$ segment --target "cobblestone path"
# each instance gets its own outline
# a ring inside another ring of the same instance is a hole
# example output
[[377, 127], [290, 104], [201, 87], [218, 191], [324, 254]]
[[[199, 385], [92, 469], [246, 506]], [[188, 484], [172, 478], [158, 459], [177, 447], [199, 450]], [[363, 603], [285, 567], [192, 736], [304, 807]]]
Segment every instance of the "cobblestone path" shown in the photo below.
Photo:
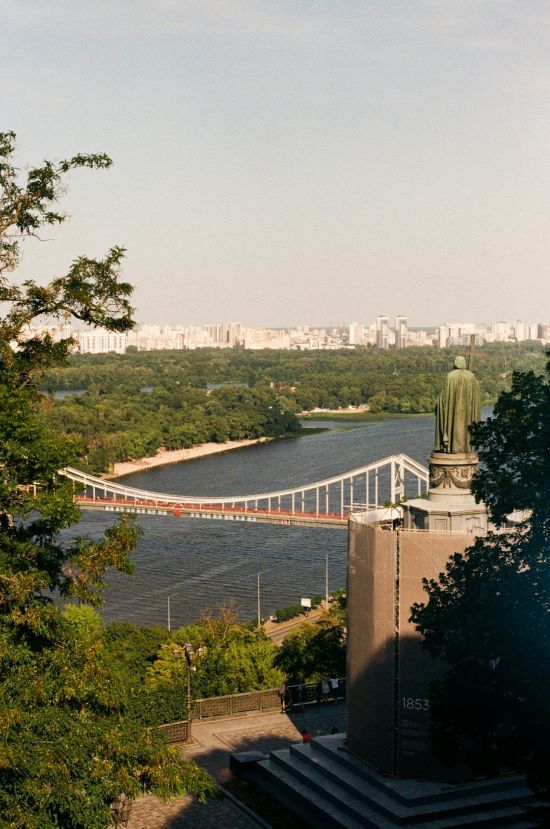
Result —
[[151, 796], [139, 798], [133, 805], [127, 829], [181, 829], [237, 829], [258, 829], [258, 824], [230, 801], [224, 797], [209, 802], [203, 805], [187, 797], [180, 797], [164, 803]]

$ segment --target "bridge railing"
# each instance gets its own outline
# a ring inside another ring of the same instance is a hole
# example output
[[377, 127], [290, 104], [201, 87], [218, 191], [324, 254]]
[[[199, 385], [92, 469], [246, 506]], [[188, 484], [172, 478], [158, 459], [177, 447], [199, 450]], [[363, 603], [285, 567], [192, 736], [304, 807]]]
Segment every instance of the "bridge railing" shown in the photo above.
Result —
[[[192, 721], [240, 716], [255, 712], [259, 713], [281, 709], [281, 705], [278, 688], [200, 699], [193, 702], [192, 709]], [[184, 742], [188, 739], [188, 719], [159, 726], [166, 736], [169, 743]], [[322, 702], [323, 697], [320, 687], [320, 683], [306, 683], [303, 705], [309, 705]], [[300, 704], [298, 692], [298, 685], [288, 685], [292, 700], [291, 704], [286, 706], [286, 711], [297, 710]], [[337, 697], [340, 701], [346, 698], [346, 678], [340, 677]], [[334, 700], [334, 696], [330, 696], [329, 703]]]

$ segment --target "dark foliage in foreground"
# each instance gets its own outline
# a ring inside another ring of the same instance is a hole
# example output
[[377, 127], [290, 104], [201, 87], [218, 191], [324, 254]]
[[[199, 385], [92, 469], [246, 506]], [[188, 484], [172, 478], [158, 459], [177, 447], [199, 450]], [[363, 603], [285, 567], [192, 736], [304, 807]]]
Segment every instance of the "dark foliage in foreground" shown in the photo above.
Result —
[[454, 555], [439, 579], [426, 582], [428, 602], [413, 606], [412, 619], [424, 636], [424, 644], [433, 655], [443, 657], [450, 667], [433, 689], [432, 730], [436, 750], [443, 759], [452, 763], [458, 756], [466, 759], [477, 773], [490, 774], [505, 766], [528, 771], [533, 786], [547, 799], [550, 782], [550, 541], [550, 386], [546, 380], [531, 373], [516, 373], [510, 391], [500, 395], [492, 418], [474, 428], [474, 441], [482, 463], [474, 485], [475, 495], [486, 503], [496, 525], [502, 527], [512, 510], [527, 510], [525, 520], [515, 532], [494, 532], [479, 538], [464, 555]]
[[110, 566], [128, 574], [133, 568], [131, 553], [139, 533], [127, 520], [109, 528], [99, 542], [80, 537], [61, 544], [59, 533], [79, 519], [71, 489], [57, 475], [57, 470], [74, 458], [74, 446], [46, 426], [39, 414], [43, 399], [36, 387], [46, 369], [63, 364], [72, 341], [53, 343], [49, 337], [29, 335], [28, 324], [40, 317], [63, 319], [71, 315], [86, 323], [120, 331], [131, 328], [130, 286], [118, 278], [123, 249], [114, 247], [102, 261], [79, 257], [65, 274], [43, 287], [31, 280], [17, 286], [6, 276], [18, 264], [22, 239], [37, 235], [41, 227], [62, 222], [65, 217], [55, 209], [66, 172], [83, 167], [106, 168], [111, 162], [105, 155], [82, 155], [57, 163], [46, 161], [21, 176], [13, 161], [15, 135], [0, 132], [0, 722], [0, 826], [12, 829], [88, 829], [110, 825], [119, 798], [153, 790], [163, 797], [186, 790], [204, 798], [213, 790], [207, 773], [167, 749], [161, 733], [145, 729], [129, 715], [128, 700], [109, 665], [102, 644], [87, 621], [85, 607], [64, 615], [52, 602], [52, 594], [94, 605], [100, 604], [104, 574]]

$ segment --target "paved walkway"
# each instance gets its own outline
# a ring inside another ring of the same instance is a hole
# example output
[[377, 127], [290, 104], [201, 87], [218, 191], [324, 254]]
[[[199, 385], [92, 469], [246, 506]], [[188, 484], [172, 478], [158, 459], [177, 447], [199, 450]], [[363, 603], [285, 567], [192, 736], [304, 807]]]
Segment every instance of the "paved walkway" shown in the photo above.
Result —
[[128, 829], [211, 829], [215, 826], [219, 829], [259, 829], [258, 824], [238, 807], [225, 797], [210, 801], [204, 805], [186, 797], [175, 798], [166, 803], [159, 801], [156, 797], [148, 796], [138, 799], [132, 806], [130, 819], [127, 825]]
[[[292, 711], [283, 715], [278, 712], [253, 715], [221, 720], [194, 722], [192, 743], [184, 748], [184, 755], [206, 768], [220, 784], [230, 780], [229, 757], [231, 752], [255, 749], [266, 752], [279, 748], [285, 748], [291, 743], [301, 741], [301, 730], [307, 728], [314, 736], [329, 733], [334, 725], [340, 731], [345, 731], [345, 702], [307, 705], [305, 711]], [[206, 829], [212, 827], [239, 829], [258, 829], [256, 822], [224, 797], [203, 806], [186, 797], [180, 797], [164, 803], [153, 797], [142, 797], [133, 804], [128, 829]]]

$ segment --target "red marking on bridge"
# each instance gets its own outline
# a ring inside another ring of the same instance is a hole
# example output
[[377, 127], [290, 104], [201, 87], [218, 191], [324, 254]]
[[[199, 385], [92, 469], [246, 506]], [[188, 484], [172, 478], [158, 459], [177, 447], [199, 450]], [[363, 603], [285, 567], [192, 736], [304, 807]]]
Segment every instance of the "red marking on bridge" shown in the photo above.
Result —
[[286, 519], [289, 523], [301, 520], [313, 523], [328, 522], [332, 524], [338, 523], [345, 527], [347, 523], [347, 517], [340, 513], [324, 512], [305, 512], [280, 509], [267, 510], [255, 507], [231, 506], [224, 504], [200, 504], [186, 503], [176, 504], [159, 500], [138, 499], [116, 500], [112, 498], [99, 497], [93, 498], [81, 495], [75, 495], [75, 501], [84, 508], [106, 509], [110, 508], [133, 512], [142, 509], [147, 509], [166, 512], [178, 517], [191, 514], [200, 513], [206, 516], [211, 514], [250, 517], [267, 520], [279, 520], [282, 524]]

